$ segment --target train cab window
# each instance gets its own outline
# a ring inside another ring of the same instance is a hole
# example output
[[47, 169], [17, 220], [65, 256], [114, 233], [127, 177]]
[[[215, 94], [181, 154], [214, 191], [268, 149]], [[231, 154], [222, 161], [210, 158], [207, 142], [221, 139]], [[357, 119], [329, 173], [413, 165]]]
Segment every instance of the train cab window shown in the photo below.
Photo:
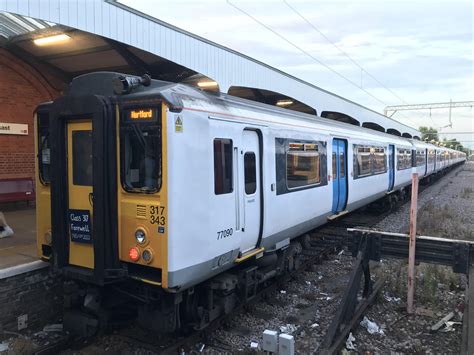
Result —
[[40, 181], [44, 184], [50, 184], [50, 151], [49, 128], [49, 113], [43, 112], [38, 114], [38, 164]]
[[253, 195], [256, 191], [256, 158], [254, 152], [247, 152], [244, 156], [244, 163], [245, 193], [248, 195]]
[[233, 149], [232, 140], [227, 139], [216, 138], [214, 141], [214, 189], [216, 195], [231, 193], [233, 190]]
[[72, 132], [72, 166], [73, 184], [83, 186], [93, 186], [93, 174], [92, 151], [92, 130], [80, 130]]
[[320, 156], [318, 146], [316, 143], [289, 143], [289, 145], [286, 157], [287, 169], [287, 188], [292, 189], [310, 185], [318, 184], [321, 182], [320, 171]]
[[150, 193], [157, 192], [161, 187], [161, 142], [160, 109], [155, 107], [154, 108], [136, 109], [125, 110], [122, 117], [121, 128], [121, 148], [122, 170], [122, 183], [126, 191], [135, 192]]

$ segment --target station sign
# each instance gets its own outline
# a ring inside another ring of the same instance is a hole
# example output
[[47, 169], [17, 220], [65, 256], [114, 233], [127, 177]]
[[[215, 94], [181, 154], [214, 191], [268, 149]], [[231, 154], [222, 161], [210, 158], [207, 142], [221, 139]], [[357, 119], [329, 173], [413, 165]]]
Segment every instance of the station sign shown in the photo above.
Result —
[[28, 126], [27, 124], [23, 124], [9, 123], [0, 122], [0, 134], [15, 135], [28, 135]]

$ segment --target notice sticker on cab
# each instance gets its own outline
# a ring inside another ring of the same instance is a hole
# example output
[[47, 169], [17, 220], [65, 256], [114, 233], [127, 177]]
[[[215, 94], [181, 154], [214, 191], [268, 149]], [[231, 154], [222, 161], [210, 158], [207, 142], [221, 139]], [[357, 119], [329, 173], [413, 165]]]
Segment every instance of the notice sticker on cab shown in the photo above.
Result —
[[69, 228], [70, 228], [71, 241], [81, 243], [92, 243], [92, 236], [90, 216], [90, 210], [84, 210], [68, 209]]
[[183, 131], [183, 120], [181, 115], [176, 115], [175, 122], [175, 132], [182, 133]]

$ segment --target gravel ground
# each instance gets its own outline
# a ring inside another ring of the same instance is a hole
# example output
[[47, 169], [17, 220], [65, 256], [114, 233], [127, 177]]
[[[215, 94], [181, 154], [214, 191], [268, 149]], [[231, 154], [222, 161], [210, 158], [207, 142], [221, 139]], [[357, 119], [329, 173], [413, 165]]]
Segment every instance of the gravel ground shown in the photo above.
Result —
[[[360, 325], [353, 331], [355, 351], [384, 354], [392, 352], [409, 353], [460, 353], [461, 328], [460, 324], [464, 299], [465, 277], [455, 274], [447, 267], [420, 264], [417, 268], [417, 287], [415, 297], [416, 314], [408, 317], [405, 310], [406, 288], [406, 261], [383, 260], [379, 265], [373, 265], [376, 273], [384, 273], [388, 276], [384, 288], [374, 304], [367, 311], [367, 318], [382, 328], [383, 334], [369, 334], [366, 328]], [[291, 333], [295, 336], [297, 353], [309, 353], [318, 347], [337, 308], [348, 280], [348, 275], [352, 268], [352, 258], [346, 252], [333, 259], [314, 266], [311, 270], [302, 272], [299, 276], [266, 300], [258, 302], [234, 317], [231, 322], [213, 333], [205, 349], [205, 353], [258, 352], [250, 347], [251, 341], [262, 344], [262, 332], [267, 329]], [[420, 234], [459, 239], [473, 239], [474, 221], [471, 214], [474, 209], [474, 162], [469, 162], [453, 171], [420, 193], [418, 201], [418, 222]], [[377, 224], [376, 229], [393, 232], [408, 232], [410, 203], [408, 203]], [[435, 334], [428, 329], [451, 311], [455, 314], [451, 330], [443, 328]]]

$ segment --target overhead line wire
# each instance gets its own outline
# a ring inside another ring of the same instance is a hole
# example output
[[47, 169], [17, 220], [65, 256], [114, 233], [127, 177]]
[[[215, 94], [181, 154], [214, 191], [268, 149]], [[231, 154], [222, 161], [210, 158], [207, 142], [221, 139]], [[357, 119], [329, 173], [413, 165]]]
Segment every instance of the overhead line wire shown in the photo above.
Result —
[[244, 14], [260, 25], [262, 26], [280, 38], [295, 48], [332, 72], [350, 83], [354, 86], [363, 91], [380, 103], [386, 106], [386, 103], [382, 101], [378, 98], [366, 90], [362, 88], [357, 84], [353, 81], [345, 76], [334, 69], [330, 67], [320, 60], [312, 55], [311, 54], [282, 35], [269, 26], [263, 23], [250, 14], [244, 10], [240, 8], [228, 0], [226, 0], [228, 4]]
[[355, 65], [358, 67], [369, 76], [382, 87], [388, 91], [394, 96], [398, 99], [405, 104], [409, 104], [407, 102], [392, 90], [384, 85], [383, 83], [378, 80], [375, 76], [370, 73], [361, 65], [342, 49], [329, 38], [311, 22], [303, 15], [285, 0], [282, 0], [286, 5], [305, 22], [317, 32], [322, 36], [331, 44], [345, 56]]
[[[371, 97], [383, 105], [388, 106], [387, 104], [377, 97], [368, 91], [363, 88], [353, 81], [329, 66], [316, 57], [314, 56], [279, 33], [271, 27], [265, 24], [241, 8], [234, 4], [230, 0], [226, 0], [226, 2], [240, 12], [244, 14], [250, 18], [255, 22], [268, 30], [299, 51], [312, 59], [327, 69], [348, 82], [352, 85], [364, 92]], [[409, 121], [416, 125], [414, 121], [409, 118], [405, 116]]]

